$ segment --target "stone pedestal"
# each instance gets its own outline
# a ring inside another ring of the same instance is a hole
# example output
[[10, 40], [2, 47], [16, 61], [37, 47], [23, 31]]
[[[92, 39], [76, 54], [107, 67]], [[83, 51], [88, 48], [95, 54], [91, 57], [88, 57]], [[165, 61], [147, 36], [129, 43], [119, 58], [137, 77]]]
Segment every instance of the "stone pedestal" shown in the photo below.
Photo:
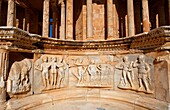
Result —
[[8, 51], [4, 50], [0, 50], [0, 63], [1, 61], [0, 66], [0, 102], [5, 102], [6, 100], [6, 85], [7, 75], [8, 71], [7, 73], [8, 69], [9, 59], [9, 55]]
[[48, 37], [49, 35], [49, 10], [50, 0], [44, 0], [43, 6], [44, 4], [43, 9], [43, 25], [42, 36], [44, 37]]

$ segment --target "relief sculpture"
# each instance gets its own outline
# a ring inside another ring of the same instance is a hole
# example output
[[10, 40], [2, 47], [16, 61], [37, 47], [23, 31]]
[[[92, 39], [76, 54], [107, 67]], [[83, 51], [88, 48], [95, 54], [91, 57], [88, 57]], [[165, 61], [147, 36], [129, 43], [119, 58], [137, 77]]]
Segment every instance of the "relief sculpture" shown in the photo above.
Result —
[[69, 73], [76, 77], [77, 81], [77, 84], [75, 84], [79, 87], [111, 87], [111, 76], [110, 78], [112, 71], [112, 66], [101, 61], [100, 58], [94, 57], [95, 58], [91, 57], [87, 56], [88, 57], [81, 57], [73, 59], [71, 59], [72, 64], [69, 67]]
[[[139, 91], [147, 93], [153, 93], [153, 90], [149, 89], [152, 87], [150, 74], [151, 72], [151, 68], [149, 64], [145, 62], [145, 56], [143, 55], [139, 55], [135, 61], [130, 61], [128, 60], [128, 56], [124, 56], [121, 63], [115, 66], [115, 69], [117, 69], [121, 71], [122, 75], [119, 82], [118, 87], [118, 88], [123, 89], [128, 89], [132, 90]], [[136, 79], [135, 77], [136, 75]]]
[[32, 66], [32, 60], [28, 59], [25, 59], [19, 62], [14, 62], [11, 67], [9, 74], [8, 83], [8, 90], [6, 91], [13, 93], [11, 94], [15, 94], [22, 93], [30, 91], [31, 87], [30, 76], [30, 74]]
[[37, 72], [38, 70], [41, 74], [42, 78], [42, 83], [43, 87], [42, 90], [46, 90], [58, 88], [62, 87], [62, 84], [65, 76], [65, 72], [66, 66], [64, 62], [64, 61], [63, 57], [62, 59], [57, 58], [59, 57], [53, 56], [44, 56], [46, 55], [42, 56], [41, 55], [40, 59], [39, 58], [36, 62], [40, 60], [40, 61], [43, 61], [39, 63], [41, 64], [36, 65], [35, 68]]

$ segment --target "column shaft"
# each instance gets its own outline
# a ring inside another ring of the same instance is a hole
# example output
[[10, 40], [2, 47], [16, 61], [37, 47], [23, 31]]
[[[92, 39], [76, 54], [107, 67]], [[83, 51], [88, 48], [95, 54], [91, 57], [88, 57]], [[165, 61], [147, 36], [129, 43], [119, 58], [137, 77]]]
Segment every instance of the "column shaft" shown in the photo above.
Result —
[[148, 0], [142, 0], [142, 8], [143, 22], [143, 32], [149, 32], [150, 30], [150, 24], [149, 17], [149, 13]]
[[113, 35], [114, 37], [113, 32], [113, 0], [107, 0], [107, 39], [113, 39]]
[[49, 35], [49, 10], [50, 0], [44, 0], [43, 5], [43, 25], [42, 36], [44, 37], [48, 37]]
[[170, 26], [170, 0], [168, 0], [168, 23]]
[[15, 5], [14, 0], [8, 0], [8, 7], [7, 20], [7, 26], [14, 26], [15, 24], [14, 25], [15, 22], [15, 18], [14, 20], [15, 16]]
[[61, 21], [60, 34], [60, 39], [62, 39], [62, 40], [66, 39], [65, 34], [65, 5], [63, 1], [61, 4]]
[[57, 32], [56, 34], [57, 28], [57, 14], [56, 10], [53, 10], [53, 24], [52, 22], [53, 31], [52, 29], [53, 35], [52, 33], [53, 38], [57, 38]]
[[135, 35], [135, 31], [134, 18], [134, 9], [133, 0], [127, 0], [127, 12], [128, 26], [128, 35], [131, 36]]
[[2, 22], [2, 16], [1, 18], [2, 13], [1, 15], [2, 11], [2, 7], [1, 9], [2, 5], [2, 0], [0, 0], [0, 26]]
[[29, 29], [30, 25], [29, 27], [30, 23], [30, 16], [29, 9], [25, 9], [25, 29], [28, 33], [29, 31]]
[[5, 102], [6, 100], [6, 87], [7, 75], [8, 71], [7, 73], [8, 70], [9, 62], [9, 52], [5, 50], [0, 50], [0, 102]]
[[92, 20], [92, 0], [87, 0], [87, 39], [88, 39], [93, 37], [93, 33]]
[[73, 39], [73, 0], [66, 0], [67, 4], [66, 2], [67, 8], [66, 7], [67, 14], [66, 19], [67, 19], [66, 23], [67, 21], [66, 26], [66, 39]]

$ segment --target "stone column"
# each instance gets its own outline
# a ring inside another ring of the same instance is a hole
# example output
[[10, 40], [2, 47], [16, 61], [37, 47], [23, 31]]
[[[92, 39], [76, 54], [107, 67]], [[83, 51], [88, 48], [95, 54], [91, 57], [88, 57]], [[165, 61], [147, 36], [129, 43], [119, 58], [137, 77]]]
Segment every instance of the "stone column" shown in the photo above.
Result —
[[114, 37], [113, 32], [113, 0], [107, 0], [107, 39], [113, 39], [113, 35]]
[[66, 19], [67, 19], [66, 23], [67, 21], [66, 26], [66, 39], [73, 39], [73, 0], [66, 0], [67, 4], [66, 2], [67, 9], [66, 7], [67, 14]]
[[128, 35], [131, 36], [135, 35], [135, 30], [134, 17], [134, 9], [133, 0], [127, 0], [127, 12], [128, 26]]
[[119, 27], [118, 14], [116, 6], [117, 4], [117, 0], [114, 0], [113, 3], [113, 34], [114, 38], [118, 38], [119, 37], [118, 33]]
[[168, 23], [170, 26], [170, 0], [168, 0], [168, 13], [169, 11], [168, 15], [169, 13], [168, 19]]
[[53, 6], [52, 11], [52, 15], [53, 19], [52, 26], [53, 30], [52, 31], [53, 33], [52, 34], [53, 38], [57, 38], [57, 26], [58, 28], [57, 23], [57, 13], [56, 6]]
[[7, 75], [8, 71], [7, 73], [8, 70], [9, 60], [9, 52], [5, 50], [0, 49], [0, 102], [5, 102], [6, 100], [6, 87]]
[[141, 25], [141, 21], [142, 23], [141, 18], [141, 1], [140, 0], [136, 0], [135, 3], [134, 7], [135, 5], [135, 17], [134, 15], [135, 23], [135, 30], [136, 28], [135, 32], [136, 30], [136, 34], [138, 34], [142, 32]]
[[149, 32], [150, 31], [150, 27], [149, 14], [148, 1], [149, 0], [142, 0], [142, 8], [143, 22], [143, 32]]
[[60, 39], [64, 40], [65, 38], [66, 40], [65, 33], [65, 3], [63, 2], [61, 2], [61, 20], [60, 33]]
[[1, 18], [2, 13], [1, 15], [2, 10], [1, 12], [2, 8], [1, 10], [2, 2], [2, 0], [0, 0], [0, 24], [1, 26], [1, 22], [2, 16]]
[[8, 6], [7, 19], [7, 26], [14, 26], [15, 20], [15, 4], [14, 0], [8, 0]]
[[30, 16], [29, 9], [25, 9], [25, 29], [28, 33], [29, 32], [30, 24]]
[[48, 37], [49, 35], [49, 13], [50, 15], [49, 10], [50, 0], [44, 0], [43, 5], [43, 23], [42, 36], [44, 37]]
[[166, 22], [165, 17], [165, 9], [164, 4], [165, 4], [164, 0], [159, 1], [162, 3], [159, 5], [158, 13], [159, 15], [159, 26], [164, 26], [165, 24], [165, 20]]
[[92, 20], [92, 0], [87, 0], [87, 4], [86, 2], [87, 6], [87, 39], [91, 39], [93, 37], [93, 33]]

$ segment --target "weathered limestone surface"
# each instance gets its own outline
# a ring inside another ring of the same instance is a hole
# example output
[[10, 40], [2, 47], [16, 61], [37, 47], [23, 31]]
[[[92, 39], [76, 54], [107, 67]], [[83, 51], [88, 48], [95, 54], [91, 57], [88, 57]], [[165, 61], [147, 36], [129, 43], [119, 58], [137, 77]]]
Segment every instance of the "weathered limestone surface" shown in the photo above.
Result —
[[[6, 57], [0, 58], [5, 62], [10, 61], [10, 69], [7, 69], [7, 62], [5, 65], [2, 73], [4, 77], [1, 77], [1, 88], [6, 88], [5, 84], [7, 85], [7, 89], [7, 93], [11, 99], [7, 102], [6, 108], [11, 109], [16, 109], [20, 108], [25, 109], [38, 108], [50, 106], [46, 103], [54, 103], [59, 104], [57, 101], [61, 100], [69, 102], [66, 105], [76, 100], [84, 101], [88, 103], [92, 100], [96, 102], [105, 100], [105, 102], [101, 102], [101, 107], [106, 109], [111, 106], [103, 106], [109, 102], [113, 105], [118, 99], [120, 106], [124, 103], [131, 110], [134, 106], [140, 109], [151, 109], [158, 110], [163, 109], [167, 110], [170, 97], [169, 88], [169, 53], [168, 49], [169, 45], [169, 39], [168, 41], [170, 27], [166, 26], [150, 31], [149, 33], [145, 33], [131, 37], [105, 41], [67, 41], [44, 38], [37, 35], [33, 35], [19, 29], [7, 27], [0, 28], [0, 40], [3, 40], [6, 46], [0, 44], [0, 48], [11, 47], [2, 52]], [[18, 53], [22, 55], [15, 58], [13, 54], [9, 54], [9, 61], [6, 54], [8, 51]], [[6, 90], [0, 96], [5, 96]], [[111, 109], [118, 107], [120, 109], [118, 105], [114, 107], [111, 107]], [[4, 72], [4, 70], [9, 70], [9, 72]], [[25, 100], [35, 99], [30, 101], [25, 101]], [[3, 83], [7, 80], [7, 84]], [[20, 98], [16, 100], [14, 97]], [[94, 107], [98, 107], [97, 105], [93, 105]], [[80, 106], [81, 109], [84, 106]]]
[[49, 36], [49, 12], [50, 8], [49, 10], [50, 6], [49, 8], [50, 4], [50, 0], [44, 0], [43, 5], [43, 23], [42, 36], [47, 37]]

